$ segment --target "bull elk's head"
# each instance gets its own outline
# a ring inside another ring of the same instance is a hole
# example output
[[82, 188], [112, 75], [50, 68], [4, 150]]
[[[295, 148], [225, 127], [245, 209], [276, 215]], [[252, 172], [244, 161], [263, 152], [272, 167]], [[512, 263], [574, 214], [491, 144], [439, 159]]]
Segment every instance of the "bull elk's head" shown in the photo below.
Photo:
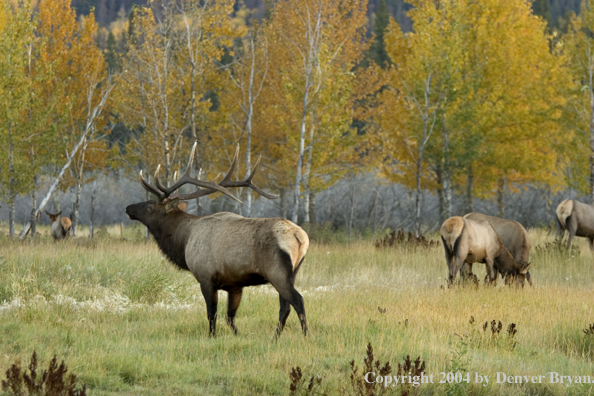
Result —
[[[157, 201], [149, 201], [131, 205], [126, 208], [126, 212], [131, 220], [138, 220], [147, 225], [148, 220], [147, 215], [154, 214], [163, 215], [177, 209], [184, 210], [187, 205], [185, 202], [180, 203], [180, 201], [188, 200], [220, 192], [239, 202], [242, 202], [230, 192], [227, 188], [234, 187], [245, 187], [250, 188], [266, 198], [273, 199], [279, 198], [278, 196], [264, 191], [252, 183], [252, 180], [260, 163], [261, 157], [259, 157], [251, 172], [245, 180], [233, 181], [231, 177], [237, 165], [239, 150], [239, 146], [237, 146], [232, 163], [224, 178], [218, 183], [219, 174], [211, 181], [206, 181], [191, 177], [190, 174], [196, 150], [197, 142], [195, 142], [192, 148], [187, 168], [182, 177], [169, 187], [163, 186], [159, 179], [158, 174], [160, 169], [160, 165], [158, 166], [154, 176], [155, 184], [154, 186], [150, 184], [143, 178], [142, 171], [140, 171], [140, 182], [145, 189], [157, 197]], [[198, 187], [193, 193], [182, 194], [177, 191], [182, 185], [191, 184]]]

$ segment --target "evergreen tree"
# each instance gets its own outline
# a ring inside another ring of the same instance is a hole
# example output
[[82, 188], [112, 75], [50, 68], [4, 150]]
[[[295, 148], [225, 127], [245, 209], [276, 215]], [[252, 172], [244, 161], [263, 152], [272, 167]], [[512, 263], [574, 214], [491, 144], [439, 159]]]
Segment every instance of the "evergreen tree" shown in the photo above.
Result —
[[117, 56], [116, 39], [113, 33], [110, 30], [107, 40], [106, 44], [106, 48], [104, 57], [108, 67], [109, 72], [112, 73], [119, 70], [119, 66]]
[[532, 5], [532, 9], [534, 14], [543, 18], [547, 23], [549, 29], [554, 26], [553, 19], [548, 0], [535, 0]]
[[376, 62], [380, 67], [384, 68], [390, 64], [390, 59], [387, 53], [385, 45], [385, 38], [384, 38], [386, 29], [389, 23], [389, 15], [386, 0], [380, 0], [375, 15], [374, 28], [375, 38], [369, 50], [368, 58]]

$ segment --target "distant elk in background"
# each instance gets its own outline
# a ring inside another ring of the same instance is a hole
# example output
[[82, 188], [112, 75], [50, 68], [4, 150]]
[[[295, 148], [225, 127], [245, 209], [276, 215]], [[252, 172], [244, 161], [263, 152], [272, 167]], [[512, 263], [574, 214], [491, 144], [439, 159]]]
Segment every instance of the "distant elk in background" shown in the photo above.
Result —
[[561, 202], [556, 209], [556, 213], [559, 229], [559, 239], [562, 240], [566, 230], [568, 233], [567, 247], [570, 247], [573, 239], [575, 236], [588, 238], [590, 247], [594, 251], [594, 207], [590, 205], [574, 200], [569, 199]]
[[[254, 185], [252, 180], [260, 161], [260, 157], [249, 176], [244, 181], [232, 181], [231, 177], [237, 165], [239, 148], [238, 146], [230, 169], [220, 182], [194, 179], [190, 175], [197, 143], [193, 146], [185, 174], [170, 187], [163, 187], [158, 178], [159, 166], [155, 175], [155, 187], [146, 182], [140, 173], [141, 184], [148, 191], [157, 196], [158, 201], [150, 201], [129, 205], [126, 209], [129, 218], [143, 223], [154, 237], [162, 252], [175, 264], [182, 269], [190, 271], [199, 283], [206, 303], [210, 336], [216, 336], [216, 318], [219, 289], [228, 292], [227, 322], [236, 335], [235, 316], [241, 300], [243, 287], [264, 284], [270, 282], [279, 293], [280, 307], [276, 338], [280, 335], [285, 326], [292, 305], [298, 315], [304, 336], [308, 331], [303, 298], [294, 286], [296, 274], [302, 263], [309, 245], [308, 235], [300, 227], [289, 221], [281, 218], [247, 218], [231, 213], [219, 213], [209, 216], [199, 217], [184, 213], [188, 203], [182, 201], [220, 192], [239, 202], [226, 188], [231, 187], [243, 187], [250, 188], [267, 198], [274, 199], [278, 197], [267, 193]], [[185, 184], [199, 186], [193, 193], [183, 194], [175, 191]]]
[[61, 211], [56, 214], [53, 214], [47, 211], [44, 212], [50, 217], [51, 230], [51, 234], [55, 241], [67, 238], [69, 235], [72, 225], [70, 218], [66, 217], [60, 217]]

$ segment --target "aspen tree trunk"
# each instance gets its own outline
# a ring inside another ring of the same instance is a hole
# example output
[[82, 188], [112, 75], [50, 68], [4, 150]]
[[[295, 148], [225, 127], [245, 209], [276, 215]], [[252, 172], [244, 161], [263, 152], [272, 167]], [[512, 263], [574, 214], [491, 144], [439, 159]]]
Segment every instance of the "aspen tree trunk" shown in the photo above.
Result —
[[[305, 79], [303, 103], [300, 132], [299, 153], [296, 176], [294, 196], [294, 205], [292, 217], [293, 222], [297, 222], [298, 218], [299, 208], [300, 187], [302, 180], [302, 169], [304, 161], [305, 140], [307, 116], [310, 111], [310, 99], [309, 95], [310, 91], [314, 85], [314, 70], [319, 64], [320, 41], [322, 21], [321, 16], [321, 8], [318, 12], [314, 28], [308, 32], [308, 53], [304, 56], [305, 72]], [[309, 20], [309, 29], [313, 28]]]
[[310, 223], [310, 201], [312, 193], [310, 187], [310, 179], [311, 165], [313, 154], [313, 137], [314, 129], [313, 124], [310, 129], [310, 144], [308, 148], [307, 159], [306, 167], [304, 177], [305, 198], [304, 203], [304, 223]]
[[590, 121], [589, 130], [590, 134], [589, 138], [590, 148], [590, 154], [589, 158], [590, 166], [590, 203], [594, 205], [594, 88], [593, 84], [594, 68], [594, 59], [592, 59], [592, 54], [590, 51], [588, 54], [588, 65], [589, 81], [590, 103]]
[[[148, 239], [149, 237], [149, 233], [148, 228], [149, 227], [145, 226], [145, 239]], [[146, 200], [147, 202], [150, 198], [150, 195], [148, 191], [145, 191], [145, 194]], [[147, 183], [150, 183], [150, 175], [147, 175]]]
[[94, 224], [95, 208], [95, 204], [96, 188], [97, 180], [92, 181], [92, 186], [90, 202], [90, 212], [89, 233], [89, 238], [94, 238]]
[[452, 216], [453, 209], [452, 206], [452, 198], [451, 169], [449, 147], [449, 137], [446, 124], [446, 118], [444, 114], [444, 126], [442, 132], [443, 156], [442, 186], [443, 196], [443, 210], [442, 214], [444, 218], [444, 220]]
[[15, 238], [15, 201], [16, 199], [14, 171], [14, 146], [12, 138], [12, 125], [10, 125], [8, 133], [9, 141], [9, 175], [10, 173], [9, 182], [9, 197], [8, 202], [10, 210], [9, 213], [9, 234], [11, 238]]
[[505, 185], [506, 181], [504, 176], [499, 180], [497, 192], [498, 214], [499, 218], [504, 218], [504, 212], [505, 208], [504, 205]]
[[309, 216], [310, 224], [315, 224], [317, 223], [316, 214], [316, 195], [315, 193], [310, 191], [309, 198]]
[[435, 171], [437, 183], [438, 186], [436, 190], [436, 194], [438, 198], [440, 222], [442, 223], [449, 217], [446, 217], [446, 213], [444, 193], [443, 184], [443, 172], [442, 167], [438, 165]]
[[472, 165], [469, 165], [468, 173], [467, 178], [466, 195], [467, 213], [471, 213], [474, 211], [473, 206], [473, 198], [472, 194], [473, 186], [474, 176], [472, 168]]
[[[300, 133], [299, 154], [297, 168], [295, 187], [294, 196], [294, 204], [292, 216], [292, 221], [297, 224], [298, 221], [299, 205], [300, 189], [300, 185], [302, 181], [302, 170], [304, 159], [305, 140], [306, 128], [306, 124], [308, 100], [308, 89], [306, 88], [304, 96], [303, 105], [302, 117], [301, 122]], [[306, 87], [310, 86], [309, 85], [309, 74], [306, 79]]]
[[[248, 107], [246, 117], [246, 127], [247, 131], [246, 142], [246, 179], [249, 175], [251, 170], [251, 148], [252, 128], [253, 106], [254, 100], [255, 100], [253, 92], [254, 88], [255, 61], [254, 44], [253, 35], [250, 35], [251, 64], [248, 91]], [[247, 217], [251, 217], [252, 213], [252, 191], [248, 187], [247, 191], [246, 202], [246, 211]]]
[[61, 204], [60, 195], [58, 191], [53, 197], [54, 211], [56, 213], [60, 212], [61, 210]]
[[38, 178], [37, 174], [34, 178], [34, 186], [31, 194], [32, 202], [30, 217], [31, 227], [31, 235], [32, 239], [35, 236], [36, 232], [37, 217], [35, 212], [37, 212], [35, 210], [37, 206], [37, 200], [36, 193], [38, 186]]
[[15, 197], [14, 195], [9, 198], [9, 234], [11, 238], [14, 238], [15, 234]]
[[82, 190], [82, 186], [84, 173], [84, 158], [87, 145], [86, 138], [81, 149], [81, 156], [79, 170], [77, 177], [76, 189], [75, 198], [73, 205], [72, 216], [72, 236], [76, 237], [79, 220], [79, 213], [80, 201]]

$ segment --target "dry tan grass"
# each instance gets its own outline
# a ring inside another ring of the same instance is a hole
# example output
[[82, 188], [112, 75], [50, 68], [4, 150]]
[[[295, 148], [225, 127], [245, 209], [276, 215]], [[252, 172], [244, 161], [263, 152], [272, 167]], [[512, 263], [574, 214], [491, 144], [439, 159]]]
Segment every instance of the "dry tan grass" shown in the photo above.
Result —
[[[593, 321], [594, 282], [593, 257], [584, 240], [578, 239], [574, 251], [553, 247], [533, 250], [531, 271], [535, 285], [522, 289], [504, 287], [501, 281], [497, 287], [472, 286], [447, 288], [445, 278], [447, 271], [442, 248], [418, 249], [375, 249], [369, 240], [346, 245], [312, 245], [297, 281], [305, 300], [312, 335], [304, 340], [294, 313], [289, 318], [287, 329], [278, 343], [271, 342], [278, 313], [278, 294], [269, 286], [247, 288], [236, 320], [241, 334], [236, 338], [220, 319], [219, 338], [208, 339], [205, 309], [198, 285], [189, 273], [178, 271], [165, 261], [153, 242], [136, 241], [142, 229], [124, 229], [125, 242], [120, 240], [116, 230], [115, 236], [90, 241], [84, 237], [56, 244], [46, 235], [33, 242], [17, 243], [0, 237], [0, 304], [0, 361], [0, 368], [7, 368], [16, 358], [26, 362], [34, 348], [46, 361], [56, 353], [90, 387], [93, 394], [288, 394], [290, 367], [301, 366], [305, 376], [315, 375], [323, 379], [321, 388], [331, 395], [349, 391], [349, 362], [354, 358], [361, 367], [367, 343], [372, 343], [377, 358], [394, 364], [409, 354], [427, 361], [427, 371], [439, 379], [439, 372], [451, 370], [455, 354], [466, 347], [466, 370], [490, 376], [493, 383], [497, 371], [515, 375], [548, 375], [552, 370], [567, 375], [593, 375], [594, 337], [583, 332]], [[453, 388], [459, 394], [592, 394], [592, 386], [490, 384], [487, 388], [474, 384]], [[493, 338], [482, 332], [482, 323], [495, 319], [504, 325], [516, 323], [515, 348], [504, 334]], [[535, 247], [551, 243], [555, 237], [540, 230], [529, 230]], [[440, 394], [447, 391], [445, 384], [419, 386], [419, 394]], [[221, 292], [218, 317], [223, 318], [227, 297]], [[484, 265], [476, 264], [475, 272], [485, 275]], [[471, 316], [475, 317], [475, 326], [468, 324]]]

